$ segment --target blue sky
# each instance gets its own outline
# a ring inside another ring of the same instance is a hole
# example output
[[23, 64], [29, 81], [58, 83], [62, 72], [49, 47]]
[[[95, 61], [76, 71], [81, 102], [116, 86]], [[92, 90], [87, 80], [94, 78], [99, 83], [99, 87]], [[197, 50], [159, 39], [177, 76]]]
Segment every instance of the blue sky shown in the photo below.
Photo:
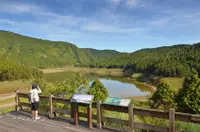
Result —
[[80, 47], [87, 47], [99, 49], [112, 49], [125, 52], [132, 52], [139, 49], [179, 44], [195, 43], [200, 41], [200, 14], [199, 10], [200, 4], [200, 0], [0, 0], [0, 30], [6, 30], [34, 37], [52, 40], [67, 41], [75, 44]]

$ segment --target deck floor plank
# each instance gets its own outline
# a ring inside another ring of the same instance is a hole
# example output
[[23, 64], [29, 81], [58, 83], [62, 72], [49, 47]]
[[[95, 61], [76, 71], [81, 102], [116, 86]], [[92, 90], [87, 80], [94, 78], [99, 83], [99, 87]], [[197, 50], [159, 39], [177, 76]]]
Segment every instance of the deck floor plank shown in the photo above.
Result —
[[83, 126], [76, 127], [76, 126], [72, 124], [67, 121], [53, 120], [51, 120], [46, 117], [41, 116], [41, 119], [40, 119], [36, 121], [31, 118], [30, 119], [30, 114], [24, 114], [20, 112], [11, 112], [11, 113], [0, 115], [1, 116], [0, 121], [0, 132], [112, 132], [108, 130], [100, 130], [95, 128], [91, 129], [89, 129]]

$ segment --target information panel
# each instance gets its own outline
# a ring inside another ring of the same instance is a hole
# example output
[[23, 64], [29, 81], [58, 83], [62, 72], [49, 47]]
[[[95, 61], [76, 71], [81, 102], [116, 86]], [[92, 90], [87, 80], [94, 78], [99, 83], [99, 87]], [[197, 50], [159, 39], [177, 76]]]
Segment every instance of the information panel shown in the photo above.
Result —
[[105, 101], [104, 103], [107, 104], [113, 105], [124, 106], [128, 106], [130, 104], [131, 100], [129, 99], [125, 99], [114, 97], [108, 97]]
[[74, 102], [85, 103], [90, 104], [92, 101], [94, 97], [93, 95], [81, 94], [76, 94], [72, 97], [71, 101]]

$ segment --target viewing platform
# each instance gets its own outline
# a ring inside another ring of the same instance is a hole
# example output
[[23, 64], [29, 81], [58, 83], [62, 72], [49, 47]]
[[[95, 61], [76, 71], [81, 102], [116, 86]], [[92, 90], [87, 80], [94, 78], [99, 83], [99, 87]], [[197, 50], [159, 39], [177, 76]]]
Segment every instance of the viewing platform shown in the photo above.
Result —
[[[57, 97], [51, 96], [40, 96], [41, 102], [41, 106], [39, 111], [41, 119], [37, 120], [34, 120], [31, 118], [30, 103], [27, 103], [28, 99], [28, 95], [24, 93], [17, 93], [13, 93], [5, 95], [0, 95], [0, 100], [6, 100], [10, 98], [15, 98], [15, 102], [9, 102], [8, 104], [0, 105], [0, 110], [6, 107], [15, 107], [15, 111], [4, 114], [0, 114], [0, 132], [66, 132], [95, 132], [126, 131], [133, 132], [137, 129], [142, 130], [151, 130], [157, 132], [192, 132], [192, 130], [189, 131], [177, 128], [176, 122], [184, 122], [189, 123], [200, 124], [200, 116], [192, 114], [177, 112], [173, 109], [165, 110], [166, 111], [161, 110], [141, 108], [135, 107], [131, 104], [129, 106], [109, 105], [111, 104], [102, 103], [99, 101], [88, 104], [72, 102], [68, 99]], [[141, 122], [136, 119], [139, 117], [148, 117], [160, 119], [160, 121], [165, 121], [168, 123], [162, 126], [158, 125], [148, 124]], [[123, 118], [119, 116], [123, 114]], [[59, 107], [60, 105], [65, 107]]]
[[90, 129], [86, 127], [88, 126], [83, 124], [85, 123], [83, 121], [78, 127], [70, 123], [70, 120], [56, 119], [56, 118], [52, 120], [53, 119], [48, 119], [48, 118], [44, 116], [39, 116], [42, 118], [38, 120], [34, 120], [31, 118], [31, 114], [26, 113], [26, 112], [19, 111], [17, 112], [12, 112], [5, 114], [0, 115], [0, 132], [111, 132], [108, 130], [92, 128]]

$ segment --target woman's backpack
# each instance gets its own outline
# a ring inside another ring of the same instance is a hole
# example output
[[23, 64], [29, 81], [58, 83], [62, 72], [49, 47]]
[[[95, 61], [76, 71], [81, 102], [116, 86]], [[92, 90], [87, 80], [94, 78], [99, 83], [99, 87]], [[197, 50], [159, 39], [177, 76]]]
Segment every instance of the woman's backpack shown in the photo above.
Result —
[[28, 101], [31, 102], [31, 93], [28, 93]]

